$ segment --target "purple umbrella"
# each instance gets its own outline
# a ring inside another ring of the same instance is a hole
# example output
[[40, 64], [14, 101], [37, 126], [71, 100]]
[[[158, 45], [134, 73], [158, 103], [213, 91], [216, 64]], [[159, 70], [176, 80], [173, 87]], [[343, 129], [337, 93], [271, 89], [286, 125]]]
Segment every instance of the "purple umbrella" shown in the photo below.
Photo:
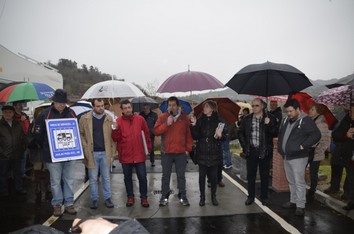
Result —
[[161, 85], [157, 91], [158, 93], [162, 93], [185, 92], [190, 92], [195, 91], [210, 90], [219, 88], [223, 88], [225, 86], [221, 82], [211, 75], [203, 72], [192, 71], [188, 70], [188, 71], [175, 74], [171, 76]]

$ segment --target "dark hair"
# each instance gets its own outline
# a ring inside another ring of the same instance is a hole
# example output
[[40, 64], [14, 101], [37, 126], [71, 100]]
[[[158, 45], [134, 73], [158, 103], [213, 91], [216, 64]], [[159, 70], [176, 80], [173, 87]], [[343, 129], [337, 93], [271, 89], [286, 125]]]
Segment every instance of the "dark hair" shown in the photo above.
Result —
[[94, 106], [95, 102], [96, 101], [100, 102], [104, 101], [100, 98], [95, 98], [93, 99], [92, 99], [91, 103], [93, 108], [95, 105]]
[[242, 112], [246, 111], [248, 115], [250, 112], [250, 111], [248, 107], [247, 107], [243, 109]]
[[174, 102], [172, 101], [176, 102], [177, 106], [181, 105], [179, 103], [179, 102], [178, 98], [174, 96], [172, 96], [168, 98], [167, 101], [167, 107], [169, 103], [170, 102]]
[[123, 105], [125, 105], [130, 104], [131, 106], [131, 102], [127, 99], [123, 100], [120, 102], [120, 108], [123, 109]]
[[301, 109], [298, 100], [294, 99], [288, 99], [284, 105], [284, 108], [287, 108], [291, 106], [295, 109], [299, 108], [300, 109]]

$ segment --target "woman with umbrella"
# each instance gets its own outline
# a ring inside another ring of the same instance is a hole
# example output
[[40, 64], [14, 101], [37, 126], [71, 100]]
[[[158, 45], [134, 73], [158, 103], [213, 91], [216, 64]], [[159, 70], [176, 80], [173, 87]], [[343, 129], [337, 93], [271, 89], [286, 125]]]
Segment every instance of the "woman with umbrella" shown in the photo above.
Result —
[[225, 126], [224, 121], [217, 113], [217, 102], [210, 100], [208, 100], [203, 103], [203, 112], [200, 118], [197, 121], [195, 116], [191, 116], [191, 131], [193, 139], [197, 141], [196, 151], [197, 157], [197, 162], [199, 166], [199, 179], [200, 199], [199, 206], [205, 206], [205, 183], [207, 172], [210, 176], [209, 179], [211, 183], [211, 199], [214, 206], [218, 206], [218, 202], [216, 199], [216, 194], [218, 178], [217, 177], [218, 167], [223, 164], [223, 159], [221, 147], [221, 141], [226, 138], [227, 130]]
[[323, 106], [320, 104], [313, 104], [309, 110], [309, 115], [315, 122], [317, 126], [321, 133], [321, 138], [319, 142], [310, 150], [309, 156], [310, 176], [311, 183], [310, 190], [308, 191], [306, 199], [307, 203], [311, 203], [314, 199], [314, 193], [315, 195], [318, 179], [318, 173], [321, 160], [323, 160], [325, 156], [325, 150], [329, 147], [331, 138], [330, 132], [323, 113]]

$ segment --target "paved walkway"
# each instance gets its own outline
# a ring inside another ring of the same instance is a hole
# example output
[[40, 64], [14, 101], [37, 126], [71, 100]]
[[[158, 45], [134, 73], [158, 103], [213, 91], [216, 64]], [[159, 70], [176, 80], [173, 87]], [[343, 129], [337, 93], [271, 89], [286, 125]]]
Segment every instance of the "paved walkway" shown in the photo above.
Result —
[[[154, 168], [147, 161], [149, 198], [150, 208], [141, 208], [140, 199], [136, 200], [136, 204], [129, 208], [125, 207], [126, 196], [121, 167], [118, 163], [112, 174], [112, 189], [115, 208], [111, 209], [106, 208], [101, 198], [98, 210], [89, 210], [89, 191], [83, 183], [84, 173], [84, 168], [81, 162], [77, 162], [76, 181], [75, 187], [77, 199], [75, 203], [78, 211], [77, 217], [65, 214], [58, 218], [51, 216], [52, 208], [49, 202], [35, 203], [34, 190], [31, 183], [27, 183], [29, 193], [26, 198], [11, 198], [6, 201], [1, 201], [0, 219], [3, 227], [1, 233], [5, 233], [38, 223], [50, 225], [66, 233], [72, 222], [73, 218], [78, 217], [82, 218], [94, 215], [103, 215], [113, 222], [119, 222], [119, 217], [136, 218], [152, 233], [273, 233], [346, 233], [354, 226], [354, 221], [317, 201], [306, 208], [306, 215], [302, 218], [296, 217], [293, 210], [285, 210], [281, 208], [281, 204], [289, 199], [289, 193], [276, 193], [270, 189], [270, 203], [268, 207], [261, 205], [257, 200], [255, 204], [245, 207], [244, 202], [246, 198], [245, 184], [239, 177], [239, 170], [235, 167], [224, 172], [225, 188], [218, 188], [217, 195], [220, 205], [216, 207], [211, 204], [209, 194], [207, 194], [206, 206], [199, 208], [198, 168], [190, 160], [187, 166], [187, 190], [191, 207], [184, 207], [180, 204], [176, 195], [177, 189], [175, 174], [172, 175], [171, 188], [174, 192], [170, 198], [168, 206], [159, 208], [158, 204], [161, 179], [161, 167], [159, 159]], [[139, 197], [137, 179], [134, 175], [134, 190], [137, 198]], [[329, 198], [320, 194], [316, 194], [319, 199], [324, 197], [326, 202]]]

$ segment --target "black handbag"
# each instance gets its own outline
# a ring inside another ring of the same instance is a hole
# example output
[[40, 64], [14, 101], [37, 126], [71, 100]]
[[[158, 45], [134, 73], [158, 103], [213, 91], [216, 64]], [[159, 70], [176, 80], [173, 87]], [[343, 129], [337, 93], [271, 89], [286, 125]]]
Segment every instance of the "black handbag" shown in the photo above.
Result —
[[196, 165], [198, 164], [197, 161], [197, 150], [195, 145], [192, 146], [192, 151], [190, 153], [190, 157], [194, 164]]

